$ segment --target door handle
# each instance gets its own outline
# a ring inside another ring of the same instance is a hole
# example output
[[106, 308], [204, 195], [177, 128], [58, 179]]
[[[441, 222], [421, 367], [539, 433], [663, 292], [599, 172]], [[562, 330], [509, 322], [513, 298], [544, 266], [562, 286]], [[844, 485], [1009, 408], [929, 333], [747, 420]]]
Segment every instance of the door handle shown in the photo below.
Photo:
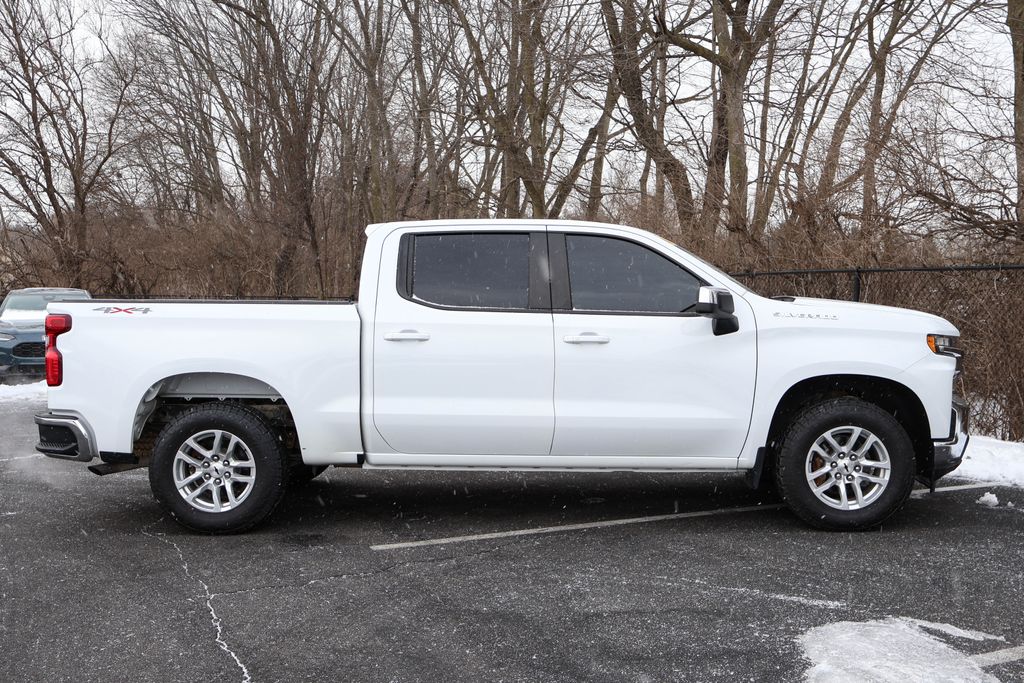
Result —
[[584, 333], [580, 335], [568, 335], [563, 337], [563, 341], [566, 343], [575, 344], [606, 344], [611, 341], [610, 337], [596, 334], [594, 333]]
[[390, 332], [383, 335], [384, 340], [389, 341], [411, 341], [422, 342], [430, 340], [430, 335], [426, 333], [421, 333], [415, 330], [403, 330], [399, 332]]

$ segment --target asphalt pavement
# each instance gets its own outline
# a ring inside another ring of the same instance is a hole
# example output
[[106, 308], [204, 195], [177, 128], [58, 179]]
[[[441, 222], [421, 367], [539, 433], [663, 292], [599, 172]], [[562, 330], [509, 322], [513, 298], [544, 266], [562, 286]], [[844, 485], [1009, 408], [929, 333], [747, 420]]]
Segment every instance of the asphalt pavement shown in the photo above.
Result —
[[[308, 486], [290, 492], [271, 522], [245, 535], [212, 537], [189, 534], [164, 516], [151, 496], [144, 470], [99, 478], [81, 465], [32, 455], [36, 436], [30, 415], [44, 407], [38, 402], [0, 402], [0, 681], [774, 681], [827, 680], [830, 659], [854, 654], [867, 660], [886, 653], [886, 642], [866, 646], [854, 636], [866, 626], [926, 634], [901, 646], [900, 661], [913, 663], [933, 645], [975, 668], [981, 680], [1024, 681], [1024, 490], [942, 481], [950, 489], [931, 495], [916, 494], [902, 513], [880, 530], [853, 534], [809, 530], [771, 497], [748, 490], [740, 477], [711, 475], [415, 472], [331, 470]], [[942, 680], [942, 671], [910, 670], [901, 680]], [[805, 648], [808, 634], [822, 633], [827, 654]], [[989, 491], [1000, 501], [993, 507], [976, 502]]]

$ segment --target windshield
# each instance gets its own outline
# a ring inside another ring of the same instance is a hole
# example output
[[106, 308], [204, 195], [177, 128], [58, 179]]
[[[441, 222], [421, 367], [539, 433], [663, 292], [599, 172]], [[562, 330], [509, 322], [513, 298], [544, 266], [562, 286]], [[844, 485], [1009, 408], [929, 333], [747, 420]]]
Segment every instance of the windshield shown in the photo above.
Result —
[[690, 256], [705, 266], [712, 270], [720, 277], [736, 287], [740, 292], [741, 294], [745, 292], [753, 292], [748, 285], [742, 283], [729, 274], [723, 271], [717, 267], [691, 253]]
[[652, 237], [666, 246], [671, 250], [675, 250], [682, 251], [689, 258], [695, 261], [713, 273], [719, 278], [727, 282], [735, 287], [741, 295], [748, 292], [752, 292], [749, 287], [738, 281], [733, 277], [722, 270], [676, 244], [657, 235], [652, 235]]
[[0, 320], [11, 322], [15, 321], [44, 320], [47, 303], [57, 300], [72, 299], [77, 300], [88, 299], [89, 295], [85, 292], [79, 291], [68, 291], [64, 292], [28, 293], [12, 293], [5, 299], [0, 311]]

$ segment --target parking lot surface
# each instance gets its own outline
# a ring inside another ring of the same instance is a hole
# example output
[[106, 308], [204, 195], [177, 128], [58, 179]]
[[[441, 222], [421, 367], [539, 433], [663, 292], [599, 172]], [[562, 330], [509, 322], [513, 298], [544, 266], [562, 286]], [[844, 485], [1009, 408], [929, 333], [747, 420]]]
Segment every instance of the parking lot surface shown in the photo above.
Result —
[[[879, 531], [855, 534], [817, 532], [806, 527], [770, 497], [750, 491], [739, 477], [705, 475], [484, 473], [331, 470], [308, 486], [291, 491], [270, 523], [245, 535], [214, 537], [190, 535], [164, 516], [152, 498], [144, 470], [98, 478], [80, 465], [34, 456], [36, 401], [0, 404], [0, 681], [243, 680], [262, 681], [752, 681], [849, 680], [847, 666], [875, 666], [907, 680], [1024, 680], [1024, 490], [942, 481], [950, 490], [914, 497], [903, 512]], [[995, 506], [977, 502], [987, 492], [999, 499]]]

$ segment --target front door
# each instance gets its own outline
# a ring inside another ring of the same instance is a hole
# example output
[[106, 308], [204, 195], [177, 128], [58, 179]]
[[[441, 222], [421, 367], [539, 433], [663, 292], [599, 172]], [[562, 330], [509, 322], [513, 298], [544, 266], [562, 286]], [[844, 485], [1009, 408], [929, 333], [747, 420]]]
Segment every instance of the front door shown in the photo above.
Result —
[[[467, 455], [548, 455], [554, 426], [553, 393], [554, 357], [546, 266], [545, 236], [543, 232], [441, 232], [394, 235], [388, 239], [398, 241], [399, 282], [385, 270], [379, 281], [373, 345], [373, 423], [381, 438], [397, 453]], [[385, 255], [394, 252], [385, 245]]]
[[[741, 452], [751, 417], [756, 358], [755, 332], [749, 312], [740, 309], [741, 327], [737, 333], [713, 336], [710, 319], [692, 314], [702, 281], [653, 247], [617, 237], [565, 234], [550, 234], [552, 267], [556, 280], [567, 280], [567, 288], [553, 284], [553, 291], [565, 290], [553, 303], [568, 310], [554, 311], [555, 364], [555, 435], [551, 455], [652, 456], [680, 456], [698, 458], [737, 458]], [[737, 310], [747, 305], [737, 296]]]

